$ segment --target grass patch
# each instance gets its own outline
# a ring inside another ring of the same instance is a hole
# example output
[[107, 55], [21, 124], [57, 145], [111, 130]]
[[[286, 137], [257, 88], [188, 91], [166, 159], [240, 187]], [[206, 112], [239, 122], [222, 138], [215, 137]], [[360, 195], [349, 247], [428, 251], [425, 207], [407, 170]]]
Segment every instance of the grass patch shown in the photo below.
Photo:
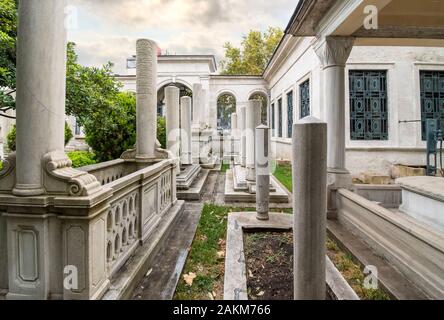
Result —
[[[176, 290], [174, 299], [181, 300], [208, 300], [212, 294], [215, 299], [223, 299], [223, 293], [224, 263], [224, 258], [219, 256], [218, 252], [225, 251], [225, 244], [227, 225], [227, 218], [231, 208], [222, 207], [209, 204], [205, 204], [192, 246], [187, 260]], [[184, 280], [183, 275], [195, 272], [196, 276], [191, 287]]]
[[390, 300], [390, 298], [381, 288], [373, 289], [364, 287], [364, 280], [366, 276], [361, 269], [359, 265], [354, 262], [352, 257], [347, 253], [343, 252], [339, 247], [336, 242], [329, 238], [327, 238], [326, 246], [327, 248], [327, 254], [334, 264], [344, 277], [349, 284], [357, 294], [362, 300]]
[[228, 163], [223, 162], [221, 166], [221, 170], [220, 170], [222, 173], [226, 173], [229, 168], [230, 170], [230, 164]]
[[[225, 242], [226, 238], [228, 214], [231, 212], [254, 212], [256, 208], [242, 208], [218, 206], [211, 204], [205, 204], [202, 213], [192, 245], [186, 262], [177, 286], [174, 298], [176, 300], [198, 300], [223, 299], [223, 289], [225, 258]], [[196, 275], [191, 286], [185, 282], [184, 276], [193, 273]], [[270, 211], [279, 212], [291, 213], [291, 209], [270, 209]]]
[[288, 191], [292, 192], [292, 169], [290, 165], [277, 165], [275, 171], [274, 170], [274, 175], [288, 190]]

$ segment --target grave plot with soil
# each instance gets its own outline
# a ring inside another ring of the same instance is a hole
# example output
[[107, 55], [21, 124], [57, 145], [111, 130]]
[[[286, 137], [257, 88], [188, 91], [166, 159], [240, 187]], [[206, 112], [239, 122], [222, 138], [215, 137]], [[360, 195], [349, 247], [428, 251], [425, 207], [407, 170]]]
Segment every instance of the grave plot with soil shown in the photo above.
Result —
[[[293, 300], [293, 236], [292, 232], [246, 232], [244, 235], [244, 251], [246, 263], [247, 284], [248, 296], [250, 300]], [[326, 244], [327, 248], [327, 254], [349, 284], [362, 300], [389, 300], [388, 295], [380, 289], [364, 288], [364, 280], [365, 276], [359, 266], [354, 263], [350, 256], [341, 251], [336, 243], [332, 240], [328, 239]]]

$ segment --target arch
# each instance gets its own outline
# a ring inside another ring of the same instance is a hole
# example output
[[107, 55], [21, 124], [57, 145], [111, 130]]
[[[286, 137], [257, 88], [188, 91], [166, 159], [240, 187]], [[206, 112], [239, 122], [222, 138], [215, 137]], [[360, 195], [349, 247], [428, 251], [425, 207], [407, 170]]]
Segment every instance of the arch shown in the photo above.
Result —
[[180, 84], [189, 88], [192, 88], [192, 84], [191, 84], [188, 82], [179, 78], [173, 79], [174, 78], [169, 78], [167, 79], [166, 79], [157, 84], [157, 91], [158, 91], [163, 87], [165, 87], [170, 84]]
[[257, 99], [261, 100], [262, 101], [261, 112], [261, 121], [262, 123], [267, 125], [268, 123], [268, 112], [269, 114], [268, 105], [268, 94], [264, 91], [260, 89], [256, 89], [256, 90], [251, 91], [248, 96], [248, 100]]
[[237, 99], [234, 93], [225, 90], [217, 95], [216, 105], [217, 103], [217, 127], [218, 131], [222, 131], [231, 129], [231, 114], [236, 112]]
[[178, 87], [180, 90], [180, 97], [184, 96], [188, 96], [192, 97], [193, 93], [192, 91], [192, 87], [187, 84], [184, 84], [187, 82], [180, 80], [176, 79], [176, 83], [171, 81], [173, 80], [169, 79], [164, 81], [163, 81], [157, 91], [157, 109], [158, 115], [163, 116], [164, 116], [164, 102], [165, 96], [164, 89], [168, 86], [172, 85]]

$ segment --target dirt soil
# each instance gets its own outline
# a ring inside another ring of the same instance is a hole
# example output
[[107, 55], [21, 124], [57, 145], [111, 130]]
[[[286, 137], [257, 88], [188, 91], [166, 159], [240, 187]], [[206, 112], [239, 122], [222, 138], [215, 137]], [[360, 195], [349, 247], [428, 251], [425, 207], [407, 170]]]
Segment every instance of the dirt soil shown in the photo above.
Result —
[[255, 232], [245, 234], [245, 243], [244, 247], [245, 251], [246, 266], [248, 295], [250, 300], [293, 300], [293, 241], [291, 232]]

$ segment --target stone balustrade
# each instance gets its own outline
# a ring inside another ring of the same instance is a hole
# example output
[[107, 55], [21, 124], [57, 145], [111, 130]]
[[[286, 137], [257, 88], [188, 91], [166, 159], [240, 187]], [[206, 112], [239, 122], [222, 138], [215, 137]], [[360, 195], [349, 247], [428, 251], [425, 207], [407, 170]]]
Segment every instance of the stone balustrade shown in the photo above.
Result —
[[[0, 292], [5, 293], [7, 298], [68, 299], [100, 299], [109, 289], [111, 280], [134, 253], [153, 233], [165, 214], [176, 204], [175, 181], [177, 161], [173, 159], [166, 159], [144, 165], [133, 160], [120, 159], [96, 165], [81, 168], [81, 170], [102, 178], [109, 176], [118, 178], [102, 186], [101, 190], [87, 196], [75, 197], [62, 195], [52, 197], [51, 203], [40, 203], [38, 212], [32, 209], [33, 213], [19, 212], [24, 203], [11, 204], [16, 197], [6, 194], [0, 196], [0, 242], [0, 255], [10, 257], [0, 265]], [[71, 275], [75, 277], [71, 285], [66, 285], [66, 280]], [[21, 201], [34, 202], [38, 200], [24, 197]], [[20, 261], [24, 268], [16, 267]]]

